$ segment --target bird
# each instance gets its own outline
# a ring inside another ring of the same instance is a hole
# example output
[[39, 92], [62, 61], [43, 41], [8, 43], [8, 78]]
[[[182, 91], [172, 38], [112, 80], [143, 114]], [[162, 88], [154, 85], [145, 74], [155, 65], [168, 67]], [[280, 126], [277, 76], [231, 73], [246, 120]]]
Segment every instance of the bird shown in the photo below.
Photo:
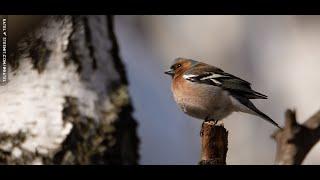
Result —
[[215, 125], [234, 112], [241, 112], [251, 114], [259, 117], [267, 121], [281, 129], [281, 127], [273, 120], [268, 116], [259, 110], [249, 99], [267, 99], [267, 96], [252, 89], [251, 87], [251, 83], [236, 76], [226, 72], [219, 68], [208, 64], [191, 59], [179, 57], [175, 58], [169, 70], [164, 72], [166, 74], [172, 77], [171, 89], [175, 101], [184, 113], [194, 118], [203, 120], [202, 127], [205, 122], [213, 122]]

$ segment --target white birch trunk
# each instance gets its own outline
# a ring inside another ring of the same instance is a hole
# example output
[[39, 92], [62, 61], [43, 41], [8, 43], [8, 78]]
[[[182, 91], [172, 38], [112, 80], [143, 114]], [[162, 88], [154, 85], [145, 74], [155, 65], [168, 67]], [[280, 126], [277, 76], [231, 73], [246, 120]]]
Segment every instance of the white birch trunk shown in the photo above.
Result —
[[38, 28], [22, 39], [18, 44], [18, 48], [9, 59], [9, 84], [0, 87], [0, 163], [5, 164], [136, 164], [138, 160], [138, 140], [136, 134], [136, 122], [131, 115], [132, 109], [127, 88], [127, 82], [124, 67], [119, 57], [118, 47], [113, 30], [112, 17], [104, 16], [49, 16], [40, 24]]

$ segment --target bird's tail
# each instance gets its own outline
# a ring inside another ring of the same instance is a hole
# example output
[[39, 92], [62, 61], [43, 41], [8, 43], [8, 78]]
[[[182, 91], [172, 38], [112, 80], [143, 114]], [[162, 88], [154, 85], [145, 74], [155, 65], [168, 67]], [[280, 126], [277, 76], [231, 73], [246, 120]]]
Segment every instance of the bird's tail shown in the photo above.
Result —
[[256, 110], [252, 110], [256, 113], [258, 113], [256, 114], [265, 120], [271, 123], [276, 126], [280, 129], [282, 129], [277, 123], [268, 116], [256, 108], [254, 109]]
[[235, 96], [234, 96], [241, 104], [245, 106], [249, 109], [251, 110], [249, 111], [245, 111], [251, 114], [256, 115], [271, 123], [277, 127], [281, 129], [282, 129], [277, 123], [268, 116], [255, 107], [253, 103], [248, 99], [243, 97]]
[[265, 95], [256, 91], [253, 91], [254, 98], [253, 96], [252, 99], [266, 99], [269, 97]]

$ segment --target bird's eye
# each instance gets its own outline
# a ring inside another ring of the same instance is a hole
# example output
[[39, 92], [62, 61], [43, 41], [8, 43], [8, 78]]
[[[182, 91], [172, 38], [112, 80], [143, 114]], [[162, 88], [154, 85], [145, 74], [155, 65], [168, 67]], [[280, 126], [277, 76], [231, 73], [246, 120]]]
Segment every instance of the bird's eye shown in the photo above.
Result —
[[170, 69], [175, 70], [180, 67], [181, 67], [181, 64], [174, 64], [176, 65], [172, 65], [170, 68]]

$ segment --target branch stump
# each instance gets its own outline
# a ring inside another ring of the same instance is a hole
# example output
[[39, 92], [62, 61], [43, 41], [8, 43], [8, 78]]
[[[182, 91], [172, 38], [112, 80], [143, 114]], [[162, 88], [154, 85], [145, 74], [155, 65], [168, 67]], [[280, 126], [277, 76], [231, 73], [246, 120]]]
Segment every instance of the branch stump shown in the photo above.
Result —
[[223, 125], [217, 125], [206, 123], [204, 123], [201, 130], [203, 133], [201, 137], [202, 146], [201, 155], [201, 159], [199, 163], [199, 165], [226, 165], [226, 159], [228, 148], [228, 132], [224, 127]]

